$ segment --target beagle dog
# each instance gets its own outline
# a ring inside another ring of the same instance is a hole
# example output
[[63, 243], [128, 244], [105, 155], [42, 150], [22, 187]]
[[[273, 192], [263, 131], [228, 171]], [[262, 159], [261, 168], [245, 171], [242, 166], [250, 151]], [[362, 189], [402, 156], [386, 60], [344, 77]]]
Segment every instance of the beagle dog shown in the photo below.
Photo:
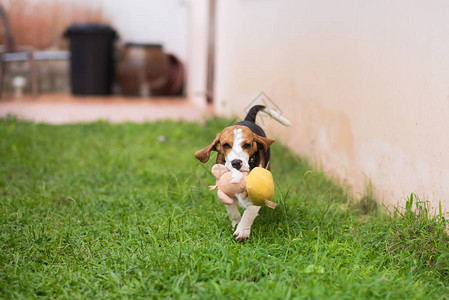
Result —
[[[233, 126], [226, 127], [223, 131], [217, 134], [215, 138], [209, 145], [195, 153], [195, 157], [204, 164], [209, 160], [211, 151], [217, 151], [216, 163], [225, 165], [227, 169], [231, 171], [233, 178], [238, 181], [242, 171], [249, 171], [256, 166], [271, 169], [270, 160], [270, 146], [275, 140], [266, 137], [265, 133], [262, 128], [255, 123], [256, 117], [259, 111], [266, 113], [281, 123], [286, 126], [291, 126], [290, 122], [273, 109], [262, 105], [255, 105], [249, 111], [245, 119]], [[246, 198], [241, 194], [235, 194], [238, 200], [238, 204], [245, 209], [242, 217], [240, 213], [236, 201], [231, 204], [226, 206], [228, 214], [232, 222], [233, 229], [237, 225], [234, 236], [237, 241], [244, 241], [249, 237], [252, 224], [257, 216], [260, 206], [255, 206]]]

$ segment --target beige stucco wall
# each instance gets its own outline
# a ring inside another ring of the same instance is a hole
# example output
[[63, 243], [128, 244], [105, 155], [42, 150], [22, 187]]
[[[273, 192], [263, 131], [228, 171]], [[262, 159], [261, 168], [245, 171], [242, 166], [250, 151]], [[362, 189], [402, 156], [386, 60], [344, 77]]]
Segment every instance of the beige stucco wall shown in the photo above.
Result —
[[[342, 0], [335, 1], [249, 0], [218, 0], [216, 76], [216, 109], [219, 113], [244, 115], [243, 109], [263, 90], [283, 111], [293, 124], [291, 128], [283, 127], [274, 121], [266, 122], [266, 130], [297, 153], [354, 188], [353, 193], [361, 196], [367, 183], [372, 182], [375, 199], [389, 205], [403, 202], [412, 191], [436, 207], [441, 200], [445, 211], [449, 210], [449, 1], [394, 0], [376, 1]], [[303, 174], [298, 174], [298, 180], [303, 180]]]

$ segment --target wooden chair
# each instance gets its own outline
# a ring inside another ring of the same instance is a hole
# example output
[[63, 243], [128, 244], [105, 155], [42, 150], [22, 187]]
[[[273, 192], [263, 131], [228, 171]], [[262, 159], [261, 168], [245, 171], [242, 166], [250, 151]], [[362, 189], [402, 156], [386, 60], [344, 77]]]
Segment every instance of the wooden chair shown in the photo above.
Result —
[[30, 68], [29, 67], [30, 75], [32, 96], [37, 98], [38, 92], [37, 71], [37, 67], [35, 59], [35, 54], [36, 50], [30, 46], [16, 46], [11, 29], [8, 17], [3, 5], [0, 4], [0, 21], [2, 26], [5, 45], [0, 46], [0, 98], [1, 100], [3, 89], [4, 78], [6, 71], [6, 67], [7, 63], [11, 62], [22, 61], [28, 61]]

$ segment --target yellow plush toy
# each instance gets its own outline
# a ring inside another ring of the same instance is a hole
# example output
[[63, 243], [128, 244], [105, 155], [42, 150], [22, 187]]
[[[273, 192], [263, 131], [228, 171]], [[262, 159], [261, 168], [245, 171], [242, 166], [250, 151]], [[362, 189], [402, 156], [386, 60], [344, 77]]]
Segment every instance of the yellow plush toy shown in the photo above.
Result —
[[217, 180], [215, 186], [209, 186], [210, 190], [217, 189], [218, 198], [227, 205], [232, 204], [237, 194], [241, 194], [245, 198], [247, 197], [255, 206], [261, 206], [265, 205], [273, 209], [278, 205], [270, 200], [274, 197], [274, 184], [271, 172], [263, 168], [255, 167], [248, 175], [248, 172], [241, 172], [234, 170], [235, 175], [227, 169], [224, 165], [217, 164], [212, 167], [212, 173]]
[[246, 188], [248, 196], [250, 200], [254, 205], [261, 206], [265, 205], [273, 209], [278, 205], [270, 200], [274, 197], [274, 183], [273, 178], [271, 172], [263, 168], [259, 167], [255, 167], [249, 174], [246, 179]]

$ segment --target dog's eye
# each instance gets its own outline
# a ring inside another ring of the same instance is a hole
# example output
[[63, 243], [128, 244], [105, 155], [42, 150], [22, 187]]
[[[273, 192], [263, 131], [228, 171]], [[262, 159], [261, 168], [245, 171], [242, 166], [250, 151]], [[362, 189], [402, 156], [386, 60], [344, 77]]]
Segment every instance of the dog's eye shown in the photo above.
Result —
[[243, 149], [248, 149], [252, 146], [248, 143], [245, 143], [243, 146]]
[[226, 142], [223, 146], [224, 149], [229, 149], [232, 147], [227, 143]]

